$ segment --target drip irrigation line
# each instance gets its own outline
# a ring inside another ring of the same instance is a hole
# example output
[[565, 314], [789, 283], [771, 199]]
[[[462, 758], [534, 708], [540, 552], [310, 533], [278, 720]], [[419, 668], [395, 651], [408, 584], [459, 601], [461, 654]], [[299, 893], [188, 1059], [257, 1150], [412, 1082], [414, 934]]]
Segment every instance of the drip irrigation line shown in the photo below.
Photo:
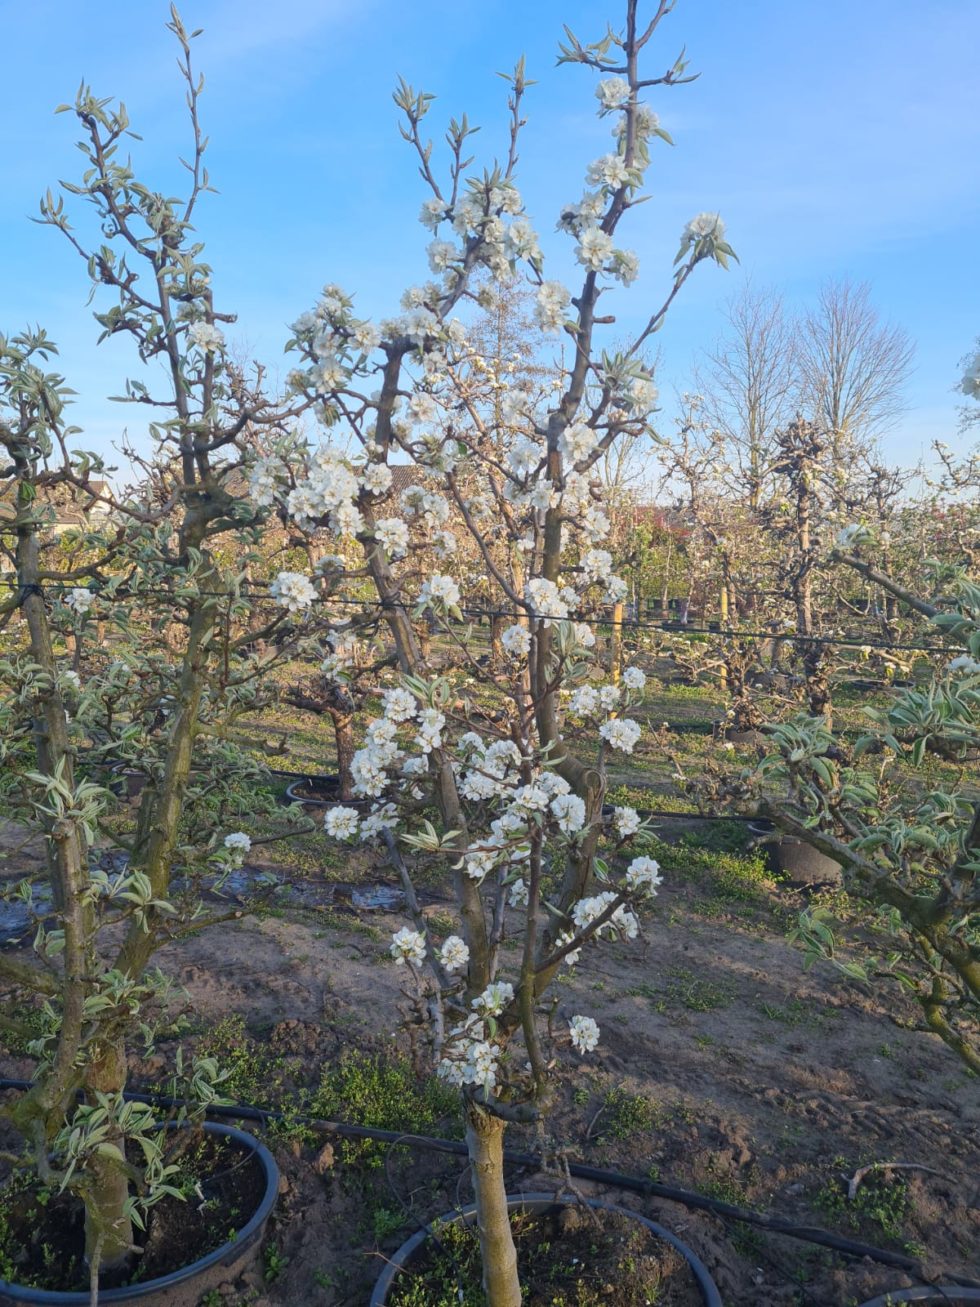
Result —
[[[737, 630], [733, 628], [715, 629], [710, 626], [694, 626], [676, 621], [652, 622], [625, 618], [620, 621], [599, 617], [586, 618], [593, 625], [603, 629], [649, 631], [682, 636], [707, 636], [728, 643], [744, 640], [755, 642], [792, 643], [863, 649], [941, 654], [966, 649], [964, 645], [874, 641], [860, 636], [836, 636], [804, 635], [791, 631]], [[387, 610], [408, 610], [412, 605], [399, 602], [326, 596], [316, 596], [309, 603]], [[171, 602], [184, 598], [164, 588], [135, 591], [118, 590], [112, 593], [111, 598], [142, 600], [163, 599]], [[190, 597], [220, 598], [227, 601], [243, 598], [281, 606], [270, 594], [197, 590]], [[499, 617], [528, 618], [528, 611], [461, 606], [460, 611], [465, 616], [478, 619]], [[36, 591], [83, 589], [98, 597], [105, 592], [89, 587], [77, 587], [65, 582], [47, 582]], [[0, 584], [12, 588], [22, 588], [17, 581], [0, 578]]]
[[[695, 812], [661, 810], [641, 808], [636, 808], [637, 813], [642, 817], [703, 821], [732, 821], [749, 823], [760, 819], [755, 817], [712, 815]], [[285, 778], [308, 780], [316, 780], [316, 774], [309, 772], [298, 772], [272, 768], [265, 768], [270, 775]], [[344, 802], [338, 799], [338, 803]]]
[[[822, 1246], [855, 1258], [870, 1258], [880, 1263], [905, 1270], [927, 1280], [920, 1262], [911, 1256], [846, 1238], [820, 1228], [796, 1224], [781, 1217], [745, 1208], [693, 1191], [660, 1182], [576, 1163], [568, 1162], [568, 1171], [573, 1177], [647, 1196], [659, 1198], [725, 1218], [757, 1226], [774, 1233]], [[247, 1120], [265, 1124], [285, 1120], [306, 1125], [317, 1132], [351, 1139], [372, 1141], [468, 1158], [466, 1142], [430, 1136], [403, 1133], [304, 1116], [288, 1116], [282, 1111], [258, 1108], [249, 1104], [209, 1105], [204, 1115], [222, 1118]], [[172, 1109], [189, 1106], [187, 1100], [161, 1095], [124, 1091], [123, 1099], [165, 1109]], [[536, 1154], [504, 1149], [504, 1162], [541, 1171], [547, 1160]], [[34, 1083], [25, 1079], [0, 1078], [0, 1090], [28, 1091]], [[950, 1274], [945, 1278], [965, 1287], [980, 1288], [980, 1281]]]

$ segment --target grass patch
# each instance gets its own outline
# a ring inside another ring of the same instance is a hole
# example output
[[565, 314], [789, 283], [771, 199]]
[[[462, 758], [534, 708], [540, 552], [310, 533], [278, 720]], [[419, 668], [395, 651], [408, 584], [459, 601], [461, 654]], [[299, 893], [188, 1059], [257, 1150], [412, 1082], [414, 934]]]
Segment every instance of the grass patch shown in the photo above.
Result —
[[[325, 1068], [319, 1086], [312, 1096], [306, 1110], [315, 1117], [377, 1128], [401, 1134], [460, 1134], [460, 1094], [434, 1076], [418, 1077], [405, 1057], [369, 1054], [351, 1050], [345, 1052], [338, 1063]], [[340, 1155], [345, 1160], [379, 1168], [389, 1145], [373, 1141], [345, 1140], [340, 1144]]]

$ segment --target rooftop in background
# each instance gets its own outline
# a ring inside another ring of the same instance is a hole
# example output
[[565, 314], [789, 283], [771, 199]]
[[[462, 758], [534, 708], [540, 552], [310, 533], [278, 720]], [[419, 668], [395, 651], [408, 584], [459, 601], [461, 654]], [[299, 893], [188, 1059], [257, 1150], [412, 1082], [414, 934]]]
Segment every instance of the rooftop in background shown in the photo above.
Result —
[[[55, 512], [50, 528], [56, 535], [75, 527], [97, 526], [108, 517], [109, 507], [98, 497], [109, 492], [109, 484], [106, 480], [90, 479], [87, 491], [65, 485], [40, 490], [38, 498]], [[15, 491], [14, 483], [0, 483], [0, 519], [12, 520], [16, 516], [13, 498]]]

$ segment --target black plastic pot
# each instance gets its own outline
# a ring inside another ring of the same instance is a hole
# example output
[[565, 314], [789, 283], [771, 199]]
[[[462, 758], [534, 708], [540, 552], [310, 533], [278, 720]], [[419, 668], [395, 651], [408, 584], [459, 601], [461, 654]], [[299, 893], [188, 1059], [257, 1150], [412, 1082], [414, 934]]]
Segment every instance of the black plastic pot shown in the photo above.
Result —
[[339, 792], [339, 777], [334, 775], [300, 777], [291, 782], [285, 793], [285, 802], [290, 803], [299, 803], [307, 807], [328, 808], [340, 805], [360, 809], [367, 807], [371, 801], [363, 799], [341, 800]]
[[760, 821], [749, 822], [748, 828], [751, 835], [765, 846], [772, 869], [783, 876], [793, 884], [810, 887], [840, 884], [842, 879], [842, 865], [803, 841], [794, 837], [779, 834], [769, 821]]
[[[203, 1127], [208, 1134], [228, 1139], [256, 1156], [262, 1166], [265, 1178], [265, 1190], [256, 1211], [231, 1239], [196, 1261], [167, 1275], [129, 1286], [100, 1290], [98, 1303], [120, 1307], [196, 1307], [205, 1294], [242, 1273], [256, 1254], [279, 1191], [279, 1170], [271, 1153], [253, 1136], [232, 1126], [209, 1122]], [[57, 1291], [36, 1289], [0, 1280], [0, 1307], [13, 1307], [20, 1304], [45, 1304], [49, 1307], [89, 1307], [90, 1295], [87, 1291]]]
[[756, 746], [764, 744], [767, 736], [761, 731], [754, 728], [742, 729], [734, 727], [727, 727], [724, 732], [724, 739], [737, 745]]
[[[645, 1226], [653, 1236], [671, 1245], [685, 1258], [700, 1291], [705, 1307], [723, 1307], [721, 1296], [706, 1267], [692, 1250], [670, 1231], [632, 1210], [598, 1200], [589, 1199], [588, 1206], [598, 1211], [605, 1211], [627, 1216]], [[385, 1307], [398, 1277], [403, 1270], [407, 1270], [432, 1232], [431, 1224], [416, 1232], [391, 1256], [374, 1288], [368, 1307]], [[547, 1214], [561, 1207], [573, 1205], [570, 1201], [558, 1200], [551, 1194], [530, 1193], [509, 1198], [508, 1211], [529, 1212], [533, 1214]], [[476, 1219], [476, 1207], [470, 1206], [439, 1218], [439, 1225], [461, 1220], [471, 1225]]]
[[113, 793], [120, 797], [134, 798], [139, 796], [147, 783], [148, 777], [146, 773], [123, 762], [112, 766], [110, 770], [111, 776], [109, 784]]
[[951, 1285], [946, 1286], [918, 1286], [913, 1288], [894, 1291], [864, 1303], [860, 1307], [893, 1307], [893, 1305], [915, 1302], [938, 1305], [943, 1304], [947, 1307], [959, 1307], [966, 1304], [980, 1303], [980, 1289], [968, 1288]]

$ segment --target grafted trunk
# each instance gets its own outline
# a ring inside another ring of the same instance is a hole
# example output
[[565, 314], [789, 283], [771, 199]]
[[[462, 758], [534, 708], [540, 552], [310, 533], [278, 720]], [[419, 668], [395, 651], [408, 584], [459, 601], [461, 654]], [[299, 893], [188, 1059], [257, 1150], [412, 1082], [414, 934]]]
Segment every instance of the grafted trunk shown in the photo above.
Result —
[[488, 1307], [521, 1307], [521, 1293], [514, 1242], [508, 1214], [503, 1161], [503, 1142], [505, 1123], [487, 1112], [477, 1104], [468, 1102], [466, 1136], [473, 1179], [483, 1271], [483, 1285]]

